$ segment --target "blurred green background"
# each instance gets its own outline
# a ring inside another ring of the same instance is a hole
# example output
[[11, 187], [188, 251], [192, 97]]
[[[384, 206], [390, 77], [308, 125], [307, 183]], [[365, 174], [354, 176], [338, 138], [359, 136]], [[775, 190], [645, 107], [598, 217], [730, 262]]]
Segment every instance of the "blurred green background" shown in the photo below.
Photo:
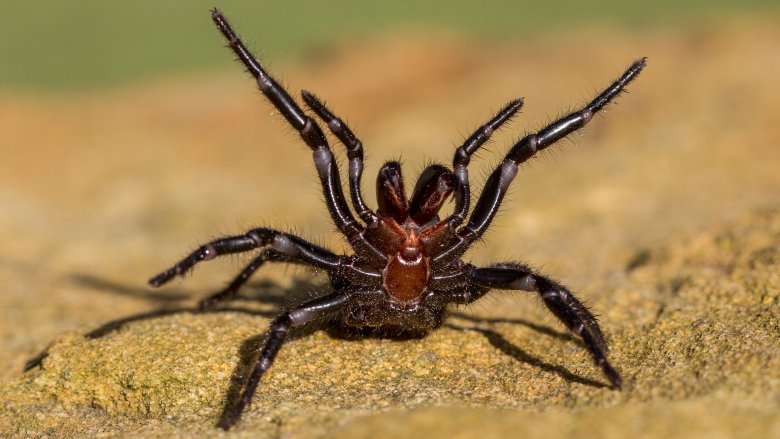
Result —
[[127, 84], [173, 72], [221, 70], [232, 62], [209, 20], [208, 10], [215, 6], [221, 8], [255, 49], [271, 59], [310, 55], [333, 41], [386, 33], [427, 30], [463, 33], [486, 40], [507, 37], [531, 37], [586, 23], [590, 26], [606, 25], [624, 27], [667, 25], [693, 19], [726, 19], [737, 11], [780, 9], [780, 2], [775, 0], [721, 1], [685, 1], [627, 2], [611, 0], [593, 2], [532, 0], [523, 2], [500, 0], [432, 2], [418, 1], [369, 2], [358, 0], [338, 0], [307, 2], [208, 0], [171, 1], [141, 0], [121, 2], [94, 0], [45, 1], [0, 1], [5, 18], [0, 30], [0, 89], [70, 90]]

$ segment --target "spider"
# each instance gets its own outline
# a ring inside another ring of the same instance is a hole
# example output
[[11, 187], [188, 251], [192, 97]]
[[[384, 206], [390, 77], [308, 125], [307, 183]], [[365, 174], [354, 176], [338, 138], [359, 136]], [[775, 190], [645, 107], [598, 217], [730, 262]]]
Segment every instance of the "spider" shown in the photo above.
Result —
[[[646, 58], [639, 59], [586, 106], [517, 141], [489, 177], [471, 213], [468, 168], [471, 157], [495, 131], [515, 115], [523, 104], [523, 99], [514, 99], [464, 141], [454, 154], [452, 169], [439, 164], [430, 165], [420, 174], [410, 197], [406, 196], [400, 163], [390, 160], [381, 167], [376, 182], [377, 211], [372, 210], [362, 197], [363, 145], [348, 126], [309, 91], [302, 91], [302, 100], [346, 148], [351, 207], [343, 192], [338, 166], [324, 134], [316, 120], [309, 116], [266, 70], [235, 33], [223, 14], [214, 8], [212, 19], [232, 50], [256, 80], [260, 90], [310, 147], [330, 217], [353, 249], [354, 255], [340, 255], [286, 232], [264, 227], [252, 229], [241, 235], [219, 238], [203, 245], [171, 267], [148, 281], [155, 288], [192, 269], [195, 264], [223, 255], [260, 249], [256, 256], [225, 289], [199, 302], [199, 310], [208, 310], [220, 302], [234, 298], [240, 287], [266, 262], [298, 263], [327, 272], [333, 291], [280, 313], [271, 323], [264, 344], [238, 399], [219, 422], [225, 430], [234, 425], [250, 402], [264, 373], [270, 368], [291, 329], [309, 322], [331, 320], [351, 328], [426, 332], [441, 327], [448, 304], [470, 304], [494, 289], [527, 291], [539, 294], [544, 304], [565, 326], [579, 337], [614, 389], [620, 389], [622, 382], [619, 372], [607, 361], [608, 346], [594, 315], [566, 287], [523, 264], [506, 262], [480, 268], [462, 260], [463, 254], [487, 231], [521, 163], [585, 125], [632, 81], [645, 67]], [[454, 211], [443, 220], [438, 217], [441, 206], [451, 195], [454, 199]]]

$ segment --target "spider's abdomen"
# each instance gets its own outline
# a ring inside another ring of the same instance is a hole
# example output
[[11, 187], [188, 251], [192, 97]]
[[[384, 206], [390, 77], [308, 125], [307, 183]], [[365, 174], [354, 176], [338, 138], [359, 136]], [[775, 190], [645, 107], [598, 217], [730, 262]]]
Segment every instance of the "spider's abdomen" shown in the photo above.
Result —
[[429, 276], [429, 260], [423, 253], [419, 244], [405, 247], [391, 258], [383, 271], [383, 280], [385, 291], [393, 302], [406, 307], [416, 305], [422, 297], [427, 285]]

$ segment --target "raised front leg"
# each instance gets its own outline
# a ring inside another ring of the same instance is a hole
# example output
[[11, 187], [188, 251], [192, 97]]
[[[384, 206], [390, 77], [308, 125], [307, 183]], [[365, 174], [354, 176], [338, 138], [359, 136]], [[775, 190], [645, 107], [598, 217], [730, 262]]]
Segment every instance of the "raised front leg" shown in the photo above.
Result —
[[538, 132], [527, 135], [520, 140], [510, 149], [505, 158], [489, 177], [477, 202], [467, 224], [457, 231], [459, 241], [449, 250], [437, 256], [434, 261], [438, 264], [453, 260], [463, 254], [471, 244], [480, 238], [488, 228], [500, 207], [509, 186], [516, 176], [519, 165], [559, 140], [585, 126], [592, 118], [594, 114], [601, 110], [624, 90], [625, 86], [639, 74], [645, 66], [646, 59], [642, 58], [633, 63], [623, 74], [585, 107], [553, 122]]
[[623, 383], [620, 375], [607, 360], [608, 347], [596, 318], [571, 292], [557, 282], [535, 273], [528, 267], [517, 264], [501, 264], [494, 267], [472, 269], [469, 275], [471, 283], [484, 289], [476, 288], [466, 292], [470, 296], [461, 298], [465, 303], [472, 302], [482, 296], [490, 289], [520, 290], [538, 293], [549, 310], [574, 333], [581, 337], [586, 347], [591, 354], [596, 364], [601, 368], [613, 387], [619, 389]]
[[337, 165], [328, 143], [321, 129], [314, 119], [308, 116], [280, 84], [264, 70], [261, 64], [238, 37], [220, 11], [215, 8], [212, 12], [212, 19], [228, 42], [229, 46], [248, 70], [256, 79], [259, 89], [278, 110], [298, 133], [313, 153], [313, 158], [330, 215], [335, 224], [353, 246], [364, 251], [368, 255], [372, 255], [377, 262], [387, 260], [378, 250], [364, 239], [362, 235], [364, 228], [355, 220], [344, 196]]

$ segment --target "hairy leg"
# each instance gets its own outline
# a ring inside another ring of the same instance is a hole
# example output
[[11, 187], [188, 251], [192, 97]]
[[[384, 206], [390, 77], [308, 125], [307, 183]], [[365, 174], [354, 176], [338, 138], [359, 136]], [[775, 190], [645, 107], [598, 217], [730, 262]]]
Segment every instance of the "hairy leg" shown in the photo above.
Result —
[[583, 108], [553, 122], [538, 132], [526, 135], [511, 148], [502, 162], [489, 177], [471, 215], [468, 224], [457, 231], [457, 241], [451, 248], [437, 256], [433, 261], [438, 264], [445, 263], [461, 256], [471, 244], [480, 238], [488, 228], [499, 208], [509, 186], [516, 176], [519, 165], [534, 156], [539, 152], [586, 125], [592, 118], [594, 114], [601, 110], [624, 90], [626, 85], [636, 78], [645, 66], [645, 58], [635, 62], [616, 80], [594, 99]]
[[251, 370], [248, 380], [237, 402], [219, 422], [219, 427], [226, 430], [232, 427], [239, 419], [245, 409], [250, 403], [262, 376], [271, 366], [278, 352], [285, 341], [290, 329], [315, 320], [319, 320], [336, 313], [347, 303], [351, 296], [350, 294], [337, 292], [307, 302], [291, 310], [282, 313], [272, 321], [263, 347]]
[[247, 265], [230, 283], [226, 288], [200, 301], [199, 306], [199, 311], [207, 311], [214, 307], [218, 303], [234, 299], [238, 291], [259, 268], [266, 262], [300, 262], [272, 248], [266, 248]]
[[380, 220], [375, 212], [371, 210], [363, 200], [361, 189], [361, 183], [364, 155], [362, 142], [357, 138], [347, 124], [335, 115], [311, 92], [303, 90], [302, 95], [304, 101], [327, 125], [330, 130], [341, 142], [346, 147], [349, 164], [349, 184], [352, 201], [358, 215], [367, 225], [374, 225]]
[[361, 249], [378, 261], [387, 260], [376, 248], [363, 238], [362, 233], [364, 229], [355, 219], [344, 196], [337, 165], [325, 136], [316, 121], [307, 115], [281, 85], [263, 69], [261, 64], [236, 34], [222, 13], [215, 8], [212, 12], [212, 19], [228, 42], [229, 46], [256, 80], [260, 90], [299, 134], [304, 142], [312, 150], [313, 158], [331, 218], [353, 247]]
[[523, 105], [523, 99], [517, 99], [510, 102], [489, 121], [476, 130], [456, 151], [453, 160], [453, 170], [456, 178], [455, 193], [455, 207], [453, 213], [445, 220], [453, 231], [464, 221], [470, 206], [470, 193], [468, 173], [467, 167], [473, 154], [485, 143], [489, 140], [493, 133], [514, 116]]
[[376, 284], [382, 276], [378, 273], [368, 268], [355, 266], [350, 258], [343, 256], [336, 255], [325, 249], [296, 236], [268, 228], [256, 228], [242, 235], [220, 238], [203, 245], [167, 270], [160, 273], [149, 280], [151, 286], [158, 287], [166, 283], [175, 277], [184, 274], [193, 268], [198, 262], [210, 260], [222, 255], [243, 252], [262, 247], [269, 246], [289, 259], [325, 270], [330, 273], [334, 272], [349, 271], [351, 278], [371, 284]]
[[482, 296], [490, 289], [520, 290], [538, 293], [546, 306], [566, 327], [581, 338], [596, 363], [602, 370], [614, 388], [621, 388], [622, 382], [620, 375], [607, 360], [608, 346], [596, 318], [581, 301], [576, 298], [573, 294], [560, 284], [536, 273], [526, 266], [518, 264], [501, 264], [493, 267], [473, 269], [469, 275], [472, 285], [483, 288], [474, 288], [466, 291], [461, 300], [466, 303], [472, 302]]

